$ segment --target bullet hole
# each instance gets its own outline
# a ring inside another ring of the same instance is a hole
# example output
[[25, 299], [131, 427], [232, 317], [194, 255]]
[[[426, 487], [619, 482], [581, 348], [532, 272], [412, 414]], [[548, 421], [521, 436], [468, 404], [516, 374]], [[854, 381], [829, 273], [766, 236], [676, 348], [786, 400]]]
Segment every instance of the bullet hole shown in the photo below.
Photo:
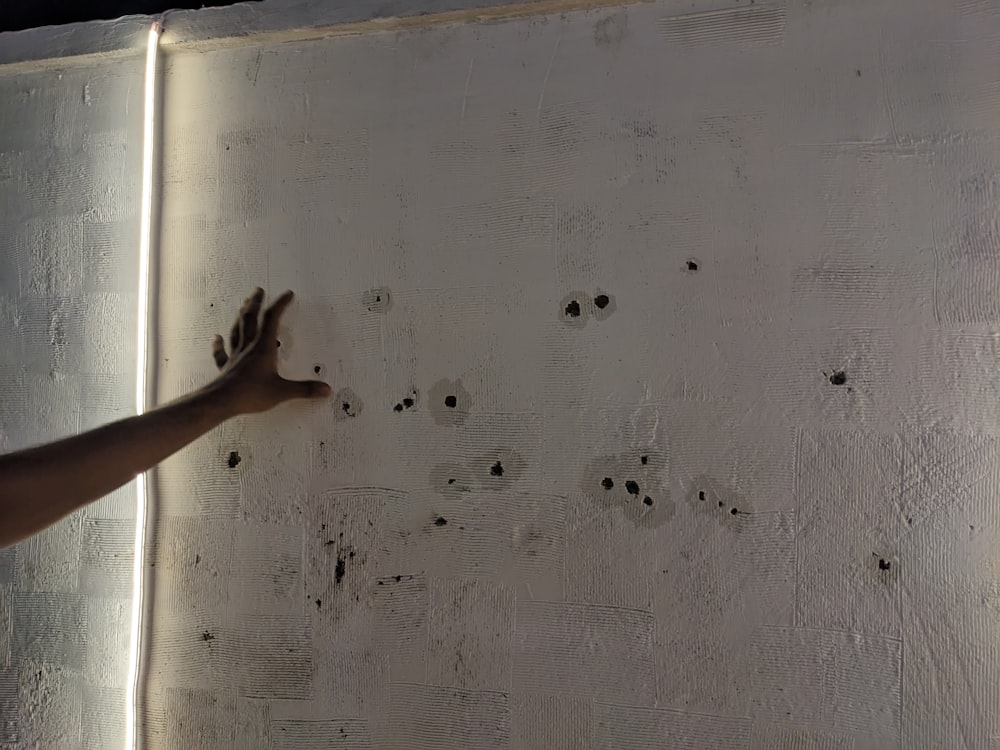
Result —
[[441, 527], [442, 526], [447, 525], [448, 521], [443, 517], [438, 517], [434, 522], [435, 526]]
[[398, 412], [402, 412], [403, 410], [403, 406], [401, 403], [397, 403], [393, 408], [394, 411]]
[[730, 512], [732, 516], [733, 515], [738, 515], [739, 512], [738, 509], [734, 508], [732, 508]]
[[[321, 530], [326, 530], [327, 526], [325, 523], [322, 523], [321, 526]], [[323, 445], [322, 441], [321, 444], [322, 445]]]
[[454, 484], [456, 480], [454, 478], [450, 478], [449, 477], [448, 482], [449, 485], [453, 485]]
[[321, 608], [322, 604], [322, 600], [318, 598], [315, 601], [317, 608]]
[[225, 148], [226, 151], [230, 150], [231, 147], [228, 144]]
[[837, 370], [832, 373], [829, 377], [830, 383], [836, 386], [840, 386], [845, 384], [847, 380], [847, 377], [845, 372], [841, 370]]
[[501, 462], [497, 461], [490, 469], [490, 475], [498, 477], [503, 476], [504, 470]]
[[609, 477], [605, 477], [601, 483], [602, 487], [606, 490], [611, 490], [614, 486], [613, 480]]
[[314, 372], [315, 374], [319, 374], [321, 371], [321, 366], [319, 365], [315, 365], [314, 368]]
[[653, 505], [653, 501], [651, 497], [647, 496], [645, 496], [643, 500], [643, 503], [647, 506], [651, 506]]
[[214, 640], [216, 636], [211, 632], [206, 630], [202, 634], [202, 640], [207, 642]]
[[280, 340], [278, 340], [276, 341], [276, 345], [279, 349], [281, 347], [281, 343]]
[[571, 300], [567, 305], [565, 309], [565, 314], [569, 317], [575, 318], [581, 316], [581, 308], [579, 302], [576, 300]]
[[338, 555], [335, 568], [335, 583], [340, 584], [344, 577], [346, 570], [346, 562], [344, 558]]
[[354, 417], [357, 415], [356, 412], [352, 411], [352, 407], [351, 402], [343, 401], [341, 405], [341, 409], [346, 415], [350, 417]]
[[231, 451], [229, 455], [227, 463], [229, 468], [235, 469], [242, 459], [239, 454], [235, 451]]
[[705, 501], [706, 499], [706, 494], [705, 492], [700, 490], [698, 493], [698, 497], [700, 501]]
[[330, 539], [332, 540], [327, 540], [324, 544], [324, 546], [329, 546], [335, 544], [335, 540], [334, 540]]
[[198, 565], [200, 562], [200, 554], [196, 554], [195, 565]]
[[724, 502], [720, 500], [719, 502], [718, 500], [718, 507], [720, 507], [720, 508], [724, 507]]
[[610, 299], [607, 295], [601, 294], [595, 297], [594, 302], [595, 306], [599, 309], [603, 309], [607, 307], [610, 303]]
[[687, 260], [686, 263], [687, 270], [693, 272], [698, 271], [699, 267], [698, 263], [694, 260]]
[[647, 465], [648, 463], [648, 456], [644, 455], [640, 457], [640, 461], [642, 465]]
[[210, 307], [213, 308], [214, 308], [214, 303], [210, 303]]
[[456, 408], [457, 404], [457, 399], [454, 395], [450, 395], [445, 398], [445, 405], [449, 408]]
[[878, 562], [878, 566], [879, 570], [883, 571], [887, 571], [891, 568], [891, 563], [883, 558], [879, 558]]
[[626, 491], [630, 494], [635, 495], [639, 495], [639, 486], [636, 482], [632, 480], [628, 480], [625, 485]]

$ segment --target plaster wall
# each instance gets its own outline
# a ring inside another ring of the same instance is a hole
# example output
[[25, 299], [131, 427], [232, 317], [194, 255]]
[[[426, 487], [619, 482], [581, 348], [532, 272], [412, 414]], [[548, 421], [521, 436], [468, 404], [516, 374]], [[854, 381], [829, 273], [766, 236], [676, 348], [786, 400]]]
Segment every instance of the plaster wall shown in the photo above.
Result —
[[[113, 64], [65, 64], [47, 71], [15, 72], [0, 68], [0, 451], [7, 452], [68, 436], [129, 415], [134, 412], [138, 213], [141, 146], [142, 54], [120, 55]], [[131, 609], [135, 492], [130, 484], [34, 538], [0, 552], [0, 748], [106, 748], [123, 746], [129, 617]]]
[[997, 583], [1000, 380], [997, 361], [998, 40], [1000, 17], [988, 1], [661, 3], [551, 12], [480, 22], [380, 22], [359, 28], [294, 31], [322, 23], [321, 4], [266, 3], [204, 14], [181, 14], [163, 42], [164, 105], [158, 369], [161, 402], [212, 377], [208, 343], [254, 286], [298, 292], [279, 337], [285, 374], [328, 379], [338, 395], [320, 409], [290, 404], [265, 416], [235, 420], [166, 462], [155, 475], [160, 514], [149, 558], [156, 568], [145, 724], [150, 747], [866, 749], [999, 747]]

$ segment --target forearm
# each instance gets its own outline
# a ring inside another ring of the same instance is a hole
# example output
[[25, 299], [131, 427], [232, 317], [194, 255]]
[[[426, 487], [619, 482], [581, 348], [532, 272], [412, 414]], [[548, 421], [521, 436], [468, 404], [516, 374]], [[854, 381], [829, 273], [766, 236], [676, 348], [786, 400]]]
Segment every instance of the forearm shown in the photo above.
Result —
[[236, 414], [236, 409], [217, 387], [209, 386], [144, 414], [118, 421], [66, 439], [0, 457], [0, 547], [10, 545], [44, 529], [81, 507], [117, 489]]

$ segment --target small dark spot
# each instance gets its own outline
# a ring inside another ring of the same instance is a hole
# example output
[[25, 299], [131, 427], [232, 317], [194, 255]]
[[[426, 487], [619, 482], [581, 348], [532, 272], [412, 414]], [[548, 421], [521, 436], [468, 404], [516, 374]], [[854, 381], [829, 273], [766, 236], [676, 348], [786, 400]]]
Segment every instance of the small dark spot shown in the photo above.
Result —
[[836, 386], [840, 386], [845, 384], [847, 380], [847, 377], [845, 372], [841, 370], [837, 370], [832, 373], [829, 377], [830, 383]]
[[567, 305], [565, 309], [565, 314], [570, 317], [579, 317], [581, 314], [581, 308], [579, 302], [576, 300], [571, 300]]
[[879, 570], [886, 571], [890, 569], [891, 563], [883, 558], [879, 558], [878, 562], [878, 566]]
[[448, 480], [448, 484], [450, 485], [454, 484], [456, 480], [453, 478], [449, 478]]
[[321, 371], [321, 366], [319, 365], [315, 365], [314, 368], [314, 373], [319, 374]]
[[607, 307], [610, 303], [610, 299], [607, 295], [601, 294], [594, 298], [594, 305], [599, 309], [603, 309]]
[[351, 406], [349, 402], [343, 402], [341, 407], [344, 412], [349, 415], [351, 415]]
[[733, 515], [738, 515], [739, 512], [737, 508], [732, 508], [730, 512], [732, 516]]
[[640, 457], [640, 461], [642, 465], [647, 465], [648, 463], [648, 456], [644, 455]]
[[688, 260], [686, 263], [687, 270], [692, 271], [697, 271], [699, 267], [697, 262], [693, 260]]
[[338, 584], [341, 582], [344, 577], [346, 570], [346, 562], [344, 558], [338, 556], [335, 569], [335, 583]]
[[408, 409], [413, 407], [414, 405], [414, 399], [412, 398], [404, 398], [402, 403], [404, 407]]
[[498, 476], [503, 476], [504, 470], [502, 465], [500, 461], [497, 461], [490, 469], [490, 475], [500, 477]]
[[647, 496], [645, 496], [643, 500], [643, 503], [647, 506], [651, 506], [653, 505], [653, 501], [651, 497]]
[[450, 395], [445, 398], [445, 405], [449, 408], [456, 408], [457, 404], [457, 399], [454, 395]]
[[446, 525], [447, 525], [448, 521], [443, 517], [438, 517], [434, 522], [435, 525], [439, 527]]
[[857, 77], [861, 77], [862, 75], [862, 73], [860, 69], [857, 69], [856, 71], [856, 75]]
[[281, 347], [281, 343], [280, 340], [278, 340], [276, 341], [276, 345], [279, 349]]
[[352, 560], [354, 558], [356, 554], [356, 550], [352, 549], [351, 550], [349, 554], [349, 556]]
[[211, 632], [206, 630], [202, 633], [202, 637], [203, 641], [210, 641], [214, 640], [216, 636]]
[[210, 307], [214, 308], [214, 303], [210, 303]]
[[[324, 523], [322, 523], [321, 526], [321, 530], [325, 530], [327, 527], [328, 526]], [[323, 445], [322, 441], [321, 444], [322, 445]]]
[[384, 585], [384, 581], [380, 580], [376, 582], [378, 583], [377, 584], [381, 586], [382, 585]]
[[698, 493], [699, 500], [701, 501], [705, 501], [706, 499], [706, 494], [705, 492], [700, 490]]
[[628, 480], [625, 485], [626, 491], [630, 494], [635, 495], [639, 495], [639, 486], [636, 482], [632, 480]]
[[227, 145], [225, 148], [226, 151], [230, 150], [230, 145]]
[[397, 575], [393, 577], [396, 582], [400, 582], [402, 580], [402, 576], [400, 575]]
[[329, 546], [335, 544], [335, 540], [334, 540], [330, 539], [332, 540], [327, 540], [324, 544], [324, 546]]
[[724, 507], [724, 502], [720, 500], [719, 502], [718, 500], [718, 507]]
[[198, 554], [196, 554], [195, 565], [199, 564], [200, 562], [200, 555]]
[[403, 406], [401, 403], [397, 403], [393, 408], [394, 411], [398, 412], [402, 412], [403, 410]]
[[610, 490], [614, 487], [614, 483], [611, 477], [605, 477], [601, 483], [602, 487], [606, 490]]
[[239, 454], [235, 451], [231, 451], [228, 460], [228, 464], [229, 468], [234, 469], [242, 460]]
[[322, 604], [322, 600], [318, 598], [315, 601], [317, 608], [321, 608]]

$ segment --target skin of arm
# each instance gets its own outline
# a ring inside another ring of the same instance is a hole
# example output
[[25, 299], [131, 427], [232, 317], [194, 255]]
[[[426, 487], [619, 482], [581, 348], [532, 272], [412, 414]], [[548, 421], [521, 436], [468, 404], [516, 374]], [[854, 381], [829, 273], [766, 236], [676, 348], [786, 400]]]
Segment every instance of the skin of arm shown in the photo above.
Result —
[[0, 548], [14, 544], [58, 522], [69, 514], [115, 490], [234, 416], [264, 412], [289, 399], [321, 399], [330, 396], [330, 387], [321, 381], [295, 381], [283, 379], [277, 372], [277, 331], [281, 316], [294, 296], [288, 291], [266, 310], [258, 323], [264, 291], [258, 288], [244, 303], [230, 336], [231, 354], [227, 354], [221, 335], [212, 342], [213, 357], [221, 373], [213, 382], [189, 394], [143, 414], [127, 418], [63, 440], [0, 456]]

